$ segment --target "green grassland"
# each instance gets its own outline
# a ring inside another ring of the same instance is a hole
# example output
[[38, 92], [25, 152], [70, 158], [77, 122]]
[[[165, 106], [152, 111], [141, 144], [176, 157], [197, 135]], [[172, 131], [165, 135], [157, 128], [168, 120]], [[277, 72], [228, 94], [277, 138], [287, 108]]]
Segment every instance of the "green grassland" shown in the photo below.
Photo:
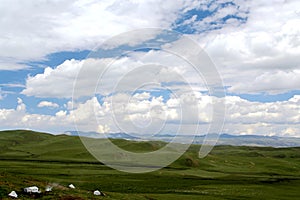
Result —
[[[7, 199], [7, 194], [13, 190], [20, 194], [20, 199], [28, 199], [33, 198], [19, 193], [25, 187], [35, 185], [43, 189], [48, 185], [54, 185], [53, 191], [40, 197], [40, 199], [137, 199], [153, 200], [160, 199], [166, 200], [191, 199], [300, 199], [300, 148], [243, 147], [227, 146], [216, 146], [210, 154], [204, 159], [197, 158], [200, 145], [192, 145], [186, 153], [169, 166], [155, 172], [140, 174], [132, 174], [118, 171], [105, 166], [91, 156], [84, 147], [78, 137], [62, 135], [56, 136], [48, 134], [21, 130], [19, 131], [0, 131], [0, 199]], [[139, 142], [120, 140], [112, 140], [116, 145], [129, 151], [138, 152], [152, 151], [160, 148], [166, 144], [162, 142]], [[92, 192], [97, 189], [102, 191], [107, 195], [104, 197], [93, 196]], [[77, 188], [73, 190], [66, 187], [72, 182]]]

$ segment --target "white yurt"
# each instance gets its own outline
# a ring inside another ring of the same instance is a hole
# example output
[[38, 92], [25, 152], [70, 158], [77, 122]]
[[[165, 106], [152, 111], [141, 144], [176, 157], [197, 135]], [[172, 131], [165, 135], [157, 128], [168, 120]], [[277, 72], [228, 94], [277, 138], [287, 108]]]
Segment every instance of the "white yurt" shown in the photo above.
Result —
[[93, 194], [97, 196], [100, 196], [101, 194], [102, 193], [98, 190], [96, 190], [96, 192], [95, 190]]
[[30, 187], [24, 188], [24, 192], [29, 193], [40, 193], [39, 188], [36, 186], [32, 186]]

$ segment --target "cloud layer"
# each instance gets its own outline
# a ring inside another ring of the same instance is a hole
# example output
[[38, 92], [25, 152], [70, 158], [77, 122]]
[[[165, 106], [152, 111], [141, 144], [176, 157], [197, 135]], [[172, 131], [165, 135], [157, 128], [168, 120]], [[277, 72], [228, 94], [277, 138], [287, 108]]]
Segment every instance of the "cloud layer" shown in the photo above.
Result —
[[[193, 99], [190, 95], [184, 94], [178, 98], [172, 97], [165, 101], [163, 97], [151, 97], [150, 93], [143, 92], [130, 96], [126, 94], [118, 94], [117, 96], [103, 99], [100, 101], [95, 97], [74, 105], [74, 109], [67, 109], [58, 111], [54, 116], [37, 114], [29, 114], [22, 99], [18, 99], [18, 106], [14, 109], [0, 109], [0, 121], [3, 127], [8, 128], [28, 128], [46, 131], [51, 130], [56, 133], [65, 130], [72, 130], [75, 120], [78, 130], [84, 131], [113, 132], [125, 132], [135, 134], [176, 133], [179, 126], [185, 126], [185, 130], [194, 130], [200, 120], [200, 128], [198, 134], [205, 134], [211, 121], [212, 111], [212, 97], [199, 93], [193, 98], [196, 104], [186, 103]], [[293, 136], [300, 137], [299, 133], [300, 113], [299, 115], [300, 103], [300, 96], [297, 95], [287, 101], [267, 103], [253, 102], [248, 101], [236, 96], [230, 96], [226, 97], [226, 121], [224, 129], [225, 133], [289, 136]], [[198, 115], [191, 115], [182, 122], [182, 110], [197, 109]], [[126, 104], [123, 102], [127, 102], [128, 96], [131, 100]], [[192, 134], [184, 132], [179, 134]], [[116, 98], [113, 102], [111, 98]], [[198, 105], [195, 107], [191, 106]]]
[[92, 49], [98, 44], [115, 35], [138, 28], [145, 28], [154, 27], [169, 28], [176, 18], [178, 11], [190, 4], [191, 1], [136, 1], [97, 1], [95, 0], [87, 2], [83, 0], [43, 1], [38, 2], [30, 0], [26, 1], [14, 0], [6, 0], [1, 3], [0, 10], [1, 25], [0, 36], [0, 59], [7, 62], [0, 62], [0, 70], [9, 69], [14, 70], [26, 67], [26, 65], [18, 64], [23, 62], [44, 59], [48, 54], [63, 51], [70, 51]]

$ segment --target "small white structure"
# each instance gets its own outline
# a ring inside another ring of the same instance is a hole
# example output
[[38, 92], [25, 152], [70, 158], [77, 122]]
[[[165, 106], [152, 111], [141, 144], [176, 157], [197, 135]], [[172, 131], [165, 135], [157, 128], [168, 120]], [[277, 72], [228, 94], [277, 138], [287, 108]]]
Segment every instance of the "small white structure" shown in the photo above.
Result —
[[97, 196], [100, 196], [101, 194], [102, 193], [98, 190], [96, 190], [96, 192], [95, 190], [93, 194]]
[[47, 186], [45, 190], [47, 192], [51, 192], [52, 191], [52, 187], [51, 186]]
[[16, 192], [15, 191], [11, 191], [8, 195], [9, 197], [18, 198], [18, 196]]
[[29, 193], [40, 193], [42, 192], [38, 190], [40, 189], [36, 186], [32, 186], [30, 187], [24, 188], [24, 192]]
[[75, 189], [75, 187], [72, 183], [71, 185], [70, 183], [69, 188], [74, 189]]

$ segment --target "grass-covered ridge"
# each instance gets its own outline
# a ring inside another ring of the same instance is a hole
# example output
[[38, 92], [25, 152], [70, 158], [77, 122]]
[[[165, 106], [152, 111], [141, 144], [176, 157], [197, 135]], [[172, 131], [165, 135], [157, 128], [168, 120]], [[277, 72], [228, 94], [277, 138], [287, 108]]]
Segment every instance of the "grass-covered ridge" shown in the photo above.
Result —
[[[48, 134], [22, 130], [18, 131], [0, 131], [0, 197], [5, 199], [11, 190], [19, 190], [23, 187], [35, 185], [43, 189], [48, 184], [56, 183], [60, 185], [55, 187], [50, 195], [41, 198], [46, 199], [65, 199], [69, 198], [96, 199], [215, 199], [297, 199], [300, 195], [300, 148], [243, 147], [218, 146], [204, 159], [197, 158], [200, 145], [192, 145], [188, 151], [179, 159], [166, 168], [155, 172], [143, 174], [130, 174], [116, 171], [103, 165], [89, 154], [78, 137], [62, 135], [55, 136]], [[129, 151], [140, 152], [152, 151], [160, 148], [165, 145], [162, 141], [142, 142], [119, 140], [112, 141], [119, 146]], [[94, 197], [91, 191], [99, 189], [107, 193], [106, 197]], [[70, 182], [76, 186], [77, 190], [71, 190], [66, 187]]]

